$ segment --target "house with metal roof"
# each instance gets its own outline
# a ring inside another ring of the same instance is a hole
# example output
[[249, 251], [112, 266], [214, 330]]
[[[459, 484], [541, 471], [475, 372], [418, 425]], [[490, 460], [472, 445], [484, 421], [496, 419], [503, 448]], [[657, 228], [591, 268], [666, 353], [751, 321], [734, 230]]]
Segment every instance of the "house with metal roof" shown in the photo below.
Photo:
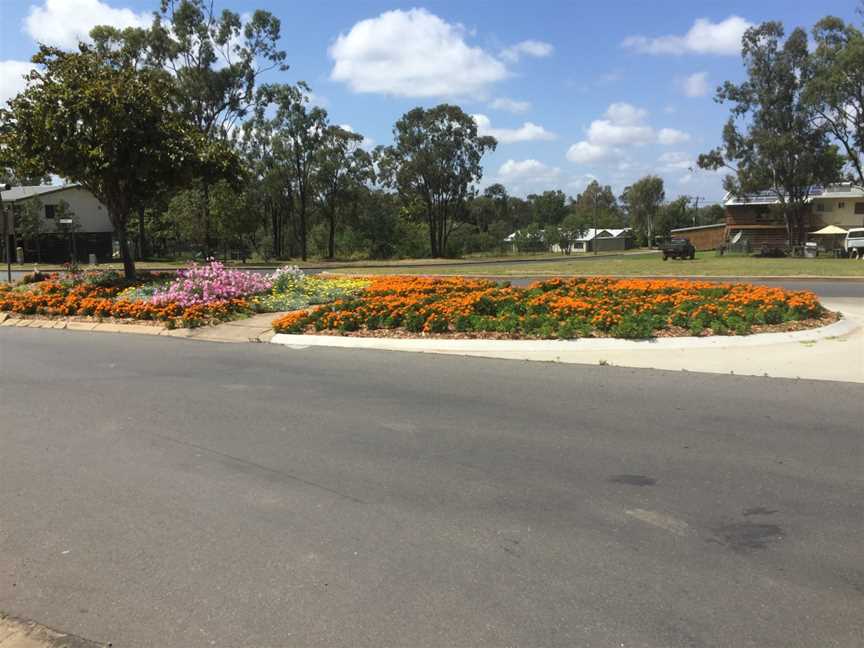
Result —
[[[582, 235], [574, 241], [572, 252], [591, 252], [595, 250], [602, 251], [626, 250], [635, 246], [635, 239], [631, 228], [588, 228]], [[514, 232], [504, 238], [504, 242], [510, 245], [515, 249], [517, 246], [518, 232]], [[562, 252], [558, 244], [547, 247], [552, 252]], [[545, 241], [545, 234], [544, 230], [539, 230], [538, 235]]]
[[[3, 209], [9, 213], [7, 234], [10, 238], [10, 246], [13, 250], [20, 247], [24, 250], [24, 262], [66, 262], [72, 255], [82, 262], [87, 261], [90, 254], [95, 254], [98, 261], [109, 261], [112, 256], [113, 227], [108, 216], [107, 208], [88, 191], [77, 184], [59, 185], [19, 186], [0, 192]], [[40, 230], [38, 240], [28, 240], [21, 226], [16, 227], [16, 215], [20, 215], [27, 201], [34, 201], [39, 208]], [[71, 215], [72, 223], [61, 223], [58, 217], [58, 209], [61, 202], [66, 204]]]
[[[767, 191], [743, 196], [727, 195], [724, 200], [726, 219], [726, 240], [732, 244], [745, 246], [755, 250], [765, 247], [773, 249], [786, 249], [789, 245], [788, 236], [782, 211], [778, 208], [781, 204], [780, 197], [776, 192]], [[805, 217], [807, 231], [811, 233], [829, 225], [833, 225], [846, 230], [864, 225], [864, 188], [852, 183], [836, 183], [823, 186], [810, 187], [806, 201], [810, 207]]]

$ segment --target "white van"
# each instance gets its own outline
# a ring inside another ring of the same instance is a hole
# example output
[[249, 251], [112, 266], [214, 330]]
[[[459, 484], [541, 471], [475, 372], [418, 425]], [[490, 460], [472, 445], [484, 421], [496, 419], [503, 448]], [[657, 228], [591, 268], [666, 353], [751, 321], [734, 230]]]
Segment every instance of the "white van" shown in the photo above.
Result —
[[864, 259], [864, 227], [852, 228], [847, 231], [844, 243], [844, 247], [850, 258], [857, 259]]

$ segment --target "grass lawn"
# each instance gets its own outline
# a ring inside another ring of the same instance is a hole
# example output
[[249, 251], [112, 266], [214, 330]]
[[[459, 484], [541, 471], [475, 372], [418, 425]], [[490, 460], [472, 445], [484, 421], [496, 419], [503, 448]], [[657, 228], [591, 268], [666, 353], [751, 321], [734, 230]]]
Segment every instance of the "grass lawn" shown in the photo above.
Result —
[[[241, 269], [245, 267], [258, 268], [276, 268], [288, 265], [295, 265], [301, 268], [344, 268], [373, 266], [400, 267], [407, 265], [442, 266], [465, 264], [510, 262], [519, 260], [546, 261], [553, 262], [559, 260], [562, 256], [546, 252], [500, 255], [468, 255], [459, 259], [435, 258], [419, 258], [380, 260], [338, 260], [310, 259], [304, 262], [298, 259], [270, 260], [272, 261], [250, 260], [245, 264], [238, 261], [227, 261], [224, 266]], [[157, 261], [136, 261], [136, 268], [143, 270], [162, 270], [182, 268], [189, 264], [188, 260], [161, 260]], [[35, 266], [46, 272], [63, 270], [62, 264], [52, 263], [37, 263], [29, 262], [22, 264], [12, 264], [12, 271], [17, 272], [32, 272]], [[122, 270], [123, 266], [119, 260], [97, 265], [102, 269]], [[620, 254], [612, 252], [600, 255]], [[639, 250], [629, 252], [639, 254]], [[4, 264], [0, 269], [6, 269]]]
[[718, 256], [713, 252], [698, 253], [695, 260], [671, 260], [663, 261], [659, 254], [650, 253], [621, 256], [592, 257], [576, 256], [549, 261], [521, 264], [504, 261], [494, 264], [461, 266], [457, 264], [437, 264], [424, 267], [368, 269], [362, 272], [370, 274], [426, 274], [508, 276], [581, 276], [604, 275], [639, 276], [715, 276], [720, 277], [743, 276], [836, 276], [864, 278], [864, 261], [822, 257], [815, 259], [791, 258], [759, 258], [739, 256]]
[[[669, 260], [664, 262], [658, 253], [632, 249], [626, 253], [602, 253], [598, 256], [579, 254], [568, 257], [550, 254], [494, 256], [473, 256], [460, 259], [422, 259], [335, 261], [310, 260], [306, 262], [296, 260], [272, 262], [248, 262], [244, 267], [271, 268], [289, 265], [368, 274], [419, 274], [513, 276], [572, 276], [576, 275], [685, 276], [727, 277], [738, 276], [823, 276], [864, 277], [864, 261], [823, 257], [815, 259], [789, 258], [758, 258], [732, 255], [719, 257], [713, 251], [697, 253], [696, 260]], [[149, 270], [174, 269], [185, 266], [187, 261], [146, 261], [137, 263], [136, 267]], [[12, 265], [13, 271], [33, 271], [33, 264]], [[62, 269], [57, 264], [40, 264], [40, 270], [49, 271]], [[122, 263], [101, 264], [100, 268], [122, 269]], [[243, 269], [244, 264], [233, 262], [226, 265]], [[520, 258], [532, 263], [519, 263]]]

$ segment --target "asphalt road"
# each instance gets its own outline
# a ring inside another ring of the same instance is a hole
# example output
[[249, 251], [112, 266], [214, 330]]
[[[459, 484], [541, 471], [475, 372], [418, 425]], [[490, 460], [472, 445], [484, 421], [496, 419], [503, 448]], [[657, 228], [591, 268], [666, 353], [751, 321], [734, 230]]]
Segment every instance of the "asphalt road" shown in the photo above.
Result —
[[3, 328], [0, 336], [0, 610], [119, 647], [269, 646], [694, 648], [852, 648], [864, 645], [864, 403], [859, 385], [327, 349], [292, 350], [264, 345], [226, 345], [136, 336]]

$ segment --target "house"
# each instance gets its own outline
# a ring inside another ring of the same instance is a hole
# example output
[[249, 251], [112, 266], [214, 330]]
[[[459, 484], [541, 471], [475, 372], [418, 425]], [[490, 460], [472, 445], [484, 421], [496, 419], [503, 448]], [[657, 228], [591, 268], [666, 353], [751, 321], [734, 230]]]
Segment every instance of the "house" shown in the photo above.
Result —
[[[612, 229], [588, 228], [585, 233], [574, 241], [572, 252], [593, 252], [595, 248], [599, 251], [627, 250], [635, 246], [635, 240], [631, 228]], [[535, 240], [530, 240], [523, 242], [521, 251], [536, 251], [540, 248], [555, 253], [563, 252], [558, 244], [550, 246], [545, 245], [545, 230], [535, 230]], [[517, 250], [518, 245], [518, 231], [511, 233], [503, 241]]]
[[601, 229], [589, 228], [581, 237], [577, 238], [574, 243], [573, 252], [580, 252], [607, 251], [624, 250], [629, 249], [635, 246], [635, 239], [631, 228], [622, 228], [618, 229], [610, 228]]
[[[88, 191], [75, 183], [56, 186], [47, 185], [14, 187], [2, 192], [2, 207], [10, 213], [9, 235], [12, 248], [20, 246], [24, 249], [25, 262], [37, 262], [37, 252], [42, 262], [64, 262], [70, 260], [70, 252], [80, 261], [87, 261], [90, 254], [95, 254], [98, 261], [106, 261], [112, 258], [113, 227], [109, 219], [107, 209]], [[40, 240], [24, 240], [23, 226], [15, 227], [15, 219], [27, 201], [36, 198], [41, 204]], [[73, 222], [70, 226], [59, 222], [58, 211], [61, 202], [67, 203]]]
[[[726, 239], [729, 243], [755, 249], [766, 247], [774, 249], [785, 249], [790, 245], [782, 212], [776, 208], [780, 202], [775, 192], [761, 192], [737, 198], [728, 193], [724, 201], [726, 220]], [[810, 208], [805, 217], [805, 225], [808, 232], [813, 232], [830, 224], [845, 229], [864, 226], [864, 188], [850, 183], [811, 187], [807, 202]]]

